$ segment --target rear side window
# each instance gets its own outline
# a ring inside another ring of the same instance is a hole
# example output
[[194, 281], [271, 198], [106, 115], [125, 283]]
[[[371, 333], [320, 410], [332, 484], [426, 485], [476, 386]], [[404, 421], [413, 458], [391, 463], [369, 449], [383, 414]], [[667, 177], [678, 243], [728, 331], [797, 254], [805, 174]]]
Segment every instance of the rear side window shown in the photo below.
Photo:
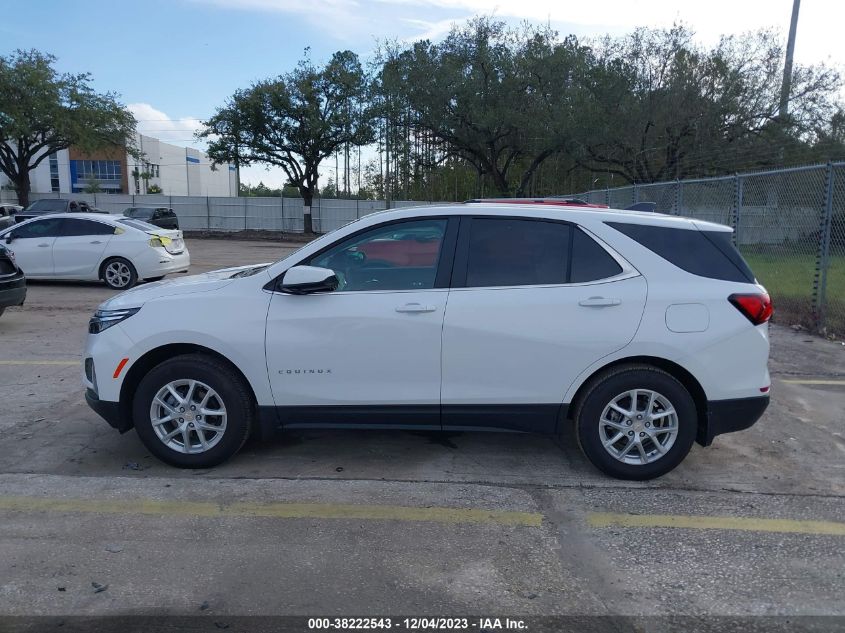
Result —
[[622, 273], [622, 268], [613, 257], [592, 238], [580, 229], [576, 229], [573, 236], [571, 274], [571, 283], [581, 283], [610, 278]]
[[608, 222], [607, 224], [638, 242], [658, 255], [687, 272], [704, 277], [715, 279], [745, 283], [755, 283], [755, 278], [752, 272], [732, 243], [729, 232], [705, 231], [625, 223]]
[[570, 235], [571, 227], [565, 224], [531, 220], [488, 218], [473, 218], [469, 237], [466, 287], [516, 286], [527, 285], [562, 284], [567, 283], [568, 273]]
[[100, 222], [86, 220], [72, 219], [64, 219], [63, 236], [71, 237], [80, 236], [109, 235], [114, 234], [114, 227]]

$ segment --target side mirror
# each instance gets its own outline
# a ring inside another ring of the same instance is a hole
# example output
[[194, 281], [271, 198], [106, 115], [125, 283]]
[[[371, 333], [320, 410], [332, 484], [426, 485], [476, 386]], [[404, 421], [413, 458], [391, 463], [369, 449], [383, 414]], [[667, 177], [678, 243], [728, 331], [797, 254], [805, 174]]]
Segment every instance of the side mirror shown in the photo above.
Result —
[[6, 244], [11, 244], [14, 238], [14, 237], [12, 232], [7, 233], [4, 240]]
[[322, 292], [330, 292], [337, 289], [339, 282], [334, 271], [326, 268], [307, 266], [295, 266], [286, 271], [282, 280], [278, 287], [281, 292], [290, 294], [301, 295]]

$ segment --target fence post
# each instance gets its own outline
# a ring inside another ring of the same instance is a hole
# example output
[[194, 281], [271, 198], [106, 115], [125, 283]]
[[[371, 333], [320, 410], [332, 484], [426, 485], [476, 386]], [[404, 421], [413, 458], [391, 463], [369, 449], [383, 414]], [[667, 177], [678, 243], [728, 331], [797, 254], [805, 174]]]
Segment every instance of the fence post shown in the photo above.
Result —
[[605, 205], [609, 207], [610, 205], [610, 197], [609, 188], [606, 182], [605, 195]]
[[210, 230], [211, 229], [210, 224], [210, 217], [211, 219], [210, 210], [210, 196], [206, 196], [207, 217], [206, 230]]
[[247, 230], [247, 221], [248, 223], [247, 216], [247, 196], [242, 197], [244, 201], [243, 205], [244, 221], [244, 230]]
[[673, 204], [673, 215], [680, 215], [681, 199], [681, 190], [682, 186], [679, 180], [677, 178], [675, 181], [675, 192]]
[[735, 173], [734, 178], [734, 193], [730, 219], [733, 230], [732, 239], [734, 245], [737, 246], [738, 244], [737, 236], [742, 193], [741, 188], [741, 179], [739, 174]]
[[638, 183], [633, 183], [632, 200], [632, 204], [637, 204], [639, 201], [639, 190], [637, 184]]
[[359, 200], [360, 199], [356, 198], [356, 219], [360, 219], [360, 207]]
[[827, 273], [829, 264], [829, 254], [831, 234], [834, 171], [833, 165], [830, 161], [827, 166], [825, 182], [825, 190], [822, 215], [820, 225], [820, 236], [819, 240], [814, 281], [813, 306], [816, 317], [816, 326], [818, 331], [823, 333], [825, 328], [826, 310]]

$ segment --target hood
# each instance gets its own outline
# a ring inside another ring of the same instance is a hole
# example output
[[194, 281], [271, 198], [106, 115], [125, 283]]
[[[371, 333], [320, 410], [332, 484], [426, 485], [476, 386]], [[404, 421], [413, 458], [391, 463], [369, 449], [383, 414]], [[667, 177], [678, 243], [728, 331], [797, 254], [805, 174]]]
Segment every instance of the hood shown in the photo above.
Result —
[[212, 271], [200, 274], [173, 278], [150, 283], [144, 283], [115, 296], [100, 305], [99, 309], [108, 310], [140, 306], [147, 302], [158, 298], [212, 291], [222, 288], [233, 282], [235, 274], [260, 266], [265, 266], [270, 264], [254, 264], [245, 266], [233, 267]]

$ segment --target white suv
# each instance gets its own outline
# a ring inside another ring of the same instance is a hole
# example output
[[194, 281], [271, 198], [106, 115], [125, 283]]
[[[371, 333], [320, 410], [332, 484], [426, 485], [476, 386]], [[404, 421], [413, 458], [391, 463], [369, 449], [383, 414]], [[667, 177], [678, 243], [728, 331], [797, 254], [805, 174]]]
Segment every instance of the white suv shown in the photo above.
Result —
[[682, 461], [696, 440], [706, 447], [718, 434], [747, 428], [759, 419], [769, 402], [768, 330], [771, 302], [731, 242], [730, 227], [664, 215], [539, 201], [521, 204], [483, 202], [390, 211], [370, 215], [318, 239], [277, 263], [225, 270], [138, 287], [104, 302], [90, 322], [83, 375], [88, 403], [121, 433], [134, 427], [148, 449], [165, 462], [182, 467], [212, 467], [235, 454], [249, 436], [264, 438], [278, 430], [315, 427], [492, 430], [563, 434], [571, 427], [589, 461], [607, 474], [625, 479], [647, 479], [666, 473]]

